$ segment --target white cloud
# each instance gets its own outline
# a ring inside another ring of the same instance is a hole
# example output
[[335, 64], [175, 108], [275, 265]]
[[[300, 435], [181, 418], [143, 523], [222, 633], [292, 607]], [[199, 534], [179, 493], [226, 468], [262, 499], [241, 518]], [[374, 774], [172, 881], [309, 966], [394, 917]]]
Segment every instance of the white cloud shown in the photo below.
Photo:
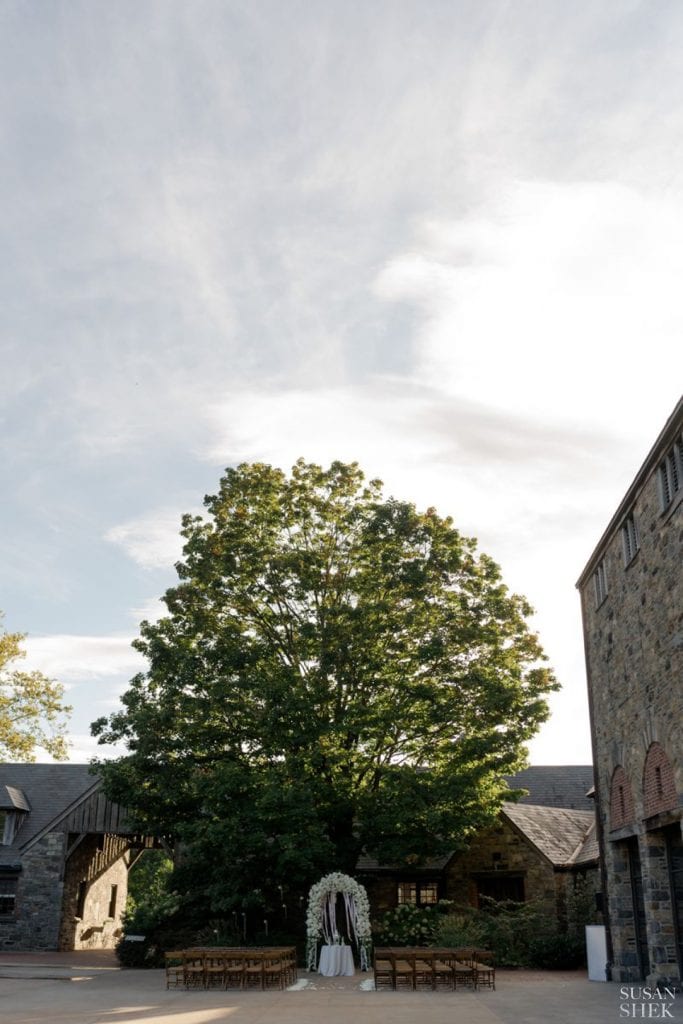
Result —
[[[677, 340], [683, 332], [683, 312], [671, 299], [683, 274], [683, 246], [675, 227], [683, 215], [683, 204], [673, 197], [655, 198], [620, 185], [517, 183], [492, 207], [455, 223], [428, 222], [418, 231], [410, 252], [391, 258], [375, 279], [375, 293], [384, 301], [413, 304], [419, 311], [411, 379], [377, 377], [361, 386], [333, 385], [317, 389], [243, 389], [206, 409], [213, 441], [204, 455], [215, 462], [263, 460], [288, 468], [298, 456], [325, 463], [335, 458], [358, 460], [368, 474], [383, 477], [389, 492], [453, 515], [457, 525], [501, 562], [507, 582], [540, 609], [534, 622], [565, 690], [551, 701], [556, 715], [532, 746], [536, 760], [583, 760], [590, 756], [580, 620], [574, 581], [678, 394], [683, 365]], [[567, 722], [576, 723], [581, 740], [568, 742]]]
[[[94, 758], [108, 760], [123, 756], [128, 752], [124, 744], [114, 744], [106, 746], [100, 746], [95, 738], [86, 732], [75, 732], [69, 734], [69, 762], [74, 763], [88, 763]], [[41, 761], [50, 759], [41, 757]]]
[[142, 669], [145, 663], [141, 655], [131, 647], [131, 637], [113, 636], [61, 635], [39, 636], [31, 635], [24, 642], [27, 657], [21, 666], [31, 670], [38, 670], [65, 683], [77, 684], [83, 682], [131, 674]]
[[167, 608], [161, 599], [156, 597], [151, 597], [142, 603], [140, 606], [132, 608], [129, 613], [131, 618], [137, 623], [143, 620], [153, 623], [157, 622], [160, 618], [167, 614]]
[[104, 535], [106, 540], [122, 548], [132, 560], [147, 569], [162, 568], [169, 568], [179, 559], [182, 553], [183, 539], [180, 534], [181, 518], [186, 509], [161, 508], [136, 518], [109, 528]]
[[529, 182], [512, 184], [492, 205], [455, 223], [429, 222], [422, 226], [411, 250], [388, 261], [374, 284], [380, 298], [417, 305], [423, 316], [416, 347], [416, 378], [503, 411], [520, 411], [553, 424], [559, 417], [602, 427], [622, 408], [621, 431], [639, 438], [644, 420], [655, 428], [677, 397], [683, 360], [679, 341], [683, 328], [683, 309], [672, 301], [683, 273], [683, 241], [677, 228], [683, 216], [683, 200], [675, 194], [654, 196], [614, 183], [568, 184]]

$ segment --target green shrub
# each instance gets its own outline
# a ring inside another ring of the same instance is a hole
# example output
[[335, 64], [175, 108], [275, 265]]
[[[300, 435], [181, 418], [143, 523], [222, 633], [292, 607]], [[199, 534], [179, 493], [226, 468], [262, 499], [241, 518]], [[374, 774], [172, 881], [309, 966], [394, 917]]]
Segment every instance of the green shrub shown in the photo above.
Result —
[[458, 947], [477, 946], [488, 949], [488, 935], [486, 923], [481, 914], [475, 908], [461, 907], [453, 910], [438, 923], [437, 930], [434, 938], [435, 944], [453, 948]]
[[535, 967], [543, 969], [575, 969], [585, 964], [585, 948], [583, 926], [578, 923], [578, 916], [574, 914], [568, 931], [558, 931], [554, 916], [548, 913], [547, 904], [542, 901], [529, 901], [525, 903], [510, 901], [498, 902], [482, 897], [482, 908], [455, 907], [440, 922], [435, 934], [435, 944], [453, 947], [462, 946], [476, 946], [491, 950], [499, 967]]
[[499, 967], [526, 967], [532, 964], [532, 946], [535, 941], [551, 937], [555, 932], [554, 919], [548, 915], [547, 905], [540, 901], [529, 901], [525, 903], [513, 901], [497, 901], [482, 897], [482, 908], [456, 907], [441, 922], [435, 936], [435, 944], [450, 946], [477, 946], [491, 950]]

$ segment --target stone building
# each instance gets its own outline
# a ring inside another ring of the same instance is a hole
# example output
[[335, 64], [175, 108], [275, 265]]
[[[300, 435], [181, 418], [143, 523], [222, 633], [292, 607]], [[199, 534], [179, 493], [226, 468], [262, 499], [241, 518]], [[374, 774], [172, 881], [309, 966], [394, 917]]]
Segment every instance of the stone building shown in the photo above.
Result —
[[524, 789], [526, 793], [519, 802], [504, 804], [494, 826], [477, 834], [465, 851], [455, 852], [416, 868], [382, 865], [366, 855], [359, 860], [357, 870], [368, 890], [375, 914], [404, 903], [428, 905], [445, 898], [462, 905], [479, 906], [484, 896], [498, 900], [542, 901], [560, 926], [564, 921], [568, 897], [579, 889], [595, 892], [599, 885], [598, 860], [593, 800], [586, 795], [593, 785], [592, 766], [535, 766], [518, 773], [507, 780], [511, 789]]
[[121, 933], [121, 922], [126, 900], [128, 871], [140, 853], [151, 841], [126, 832], [123, 810], [103, 797], [100, 780], [89, 772], [88, 766], [67, 764], [1, 764], [0, 769], [0, 949], [65, 950], [113, 947]]
[[596, 780], [596, 803], [608, 932], [608, 951], [614, 980], [679, 983], [683, 976], [683, 847], [681, 825], [683, 802], [683, 590], [681, 584], [683, 555], [683, 398], [665, 425], [598, 543], [577, 584], [581, 597]]

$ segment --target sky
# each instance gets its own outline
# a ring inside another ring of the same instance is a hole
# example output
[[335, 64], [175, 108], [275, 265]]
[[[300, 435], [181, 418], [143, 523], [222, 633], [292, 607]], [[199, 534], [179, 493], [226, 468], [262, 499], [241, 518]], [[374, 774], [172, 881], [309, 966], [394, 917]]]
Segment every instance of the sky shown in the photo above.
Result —
[[0, 5], [0, 467], [0, 601], [6, 629], [28, 633], [26, 664], [64, 682], [71, 705], [71, 761], [123, 752], [95, 746], [88, 724], [115, 710], [130, 677], [145, 666], [130, 645], [141, 619], [160, 615], [159, 597], [174, 583], [181, 517], [217, 489], [224, 467], [258, 459], [288, 469], [300, 456], [309, 461], [356, 460], [394, 496], [436, 508], [500, 564], [506, 583], [537, 609], [532, 622], [563, 688], [551, 700], [552, 716], [529, 747], [531, 764], [589, 764], [591, 757], [577, 578], [682, 390], [683, 168], [683, 6], [673, 0], [516, 0], [305, 0], [38, 0]]

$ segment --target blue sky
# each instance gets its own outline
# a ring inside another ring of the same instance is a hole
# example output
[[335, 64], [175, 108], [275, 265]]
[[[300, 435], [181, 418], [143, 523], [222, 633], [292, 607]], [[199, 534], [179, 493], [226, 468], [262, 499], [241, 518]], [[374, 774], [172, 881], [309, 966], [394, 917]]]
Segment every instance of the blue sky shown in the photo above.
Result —
[[683, 11], [678, 3], [455, 0], [276, 2], [35, 1], [5, 3], [0, 11], [0, 196], [4, 259], [0, 265], [2, 524], [0, 535], [0, 602], [8, 629], [28, 632], [28, 663], [65, 682], [72, 705], [72, 760], [95, 753], [88, 722], [112, 709], [140, 662], [129, 646], [141, 618], [159, 613], [157, 599], [173, 581], [180, 516], [215, 490], [224, 466], [259, 458], [288, 468], [297, 458], [357, 460], [393, 494], [447, 514], [501, 564], [507, 582], [533, 602], [540, 637], [564, 688], [531, 752], [534, 763], [584, 763], [590, 758], [580, 617], [574, 581], [680, 393], [683, 253]]

